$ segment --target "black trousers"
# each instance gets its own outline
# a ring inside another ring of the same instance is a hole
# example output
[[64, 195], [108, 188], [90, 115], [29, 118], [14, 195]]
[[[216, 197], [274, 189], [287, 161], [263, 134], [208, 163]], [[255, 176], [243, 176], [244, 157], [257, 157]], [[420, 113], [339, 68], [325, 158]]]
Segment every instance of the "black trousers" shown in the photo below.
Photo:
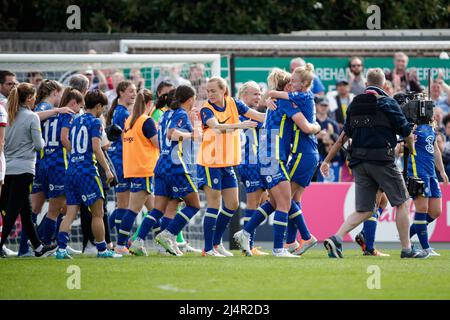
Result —
[[[95, 238], [92, 232], [91, 224], [92, 222], [92, 217], [87, 206], [81, 205], [80, 208], [80, 215], [81, 225], [83, 236], [83, 251], [90, 241], [95, 246]], [[105, 199], [104, 204], [104, 211], [103, 220], [105, 228], [105, 240], [107, 244], [111, 242], [109, 224], [107, 212], [107, 202]]]
[[13, 175], [5, 175], [5, 181], [0, 199], [0, 208], [6, 212], [5, 216], [3, 218], [3, 227], [2, 238], [0, 244], [0, 249], [5, 244], [19, 214], [21, 215], [22, 228], [36, 250], [41, 244], [32, 220], [32, 214], [30, 196], [31, 188], [33, 181], [33, 175], [29, 173], [23, 173], [25, 174]]

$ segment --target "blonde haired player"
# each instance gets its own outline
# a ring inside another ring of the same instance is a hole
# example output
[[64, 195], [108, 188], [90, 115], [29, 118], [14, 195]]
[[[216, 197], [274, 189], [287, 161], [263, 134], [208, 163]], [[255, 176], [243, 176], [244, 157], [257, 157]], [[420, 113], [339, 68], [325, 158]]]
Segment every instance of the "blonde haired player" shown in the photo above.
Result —
[[[296, 257], [283, 248], [284, 236], [288, 223], [288, 212], [298, 213], [299, 209], [295, 203], [291, 202], [290, 178], [285, 164], [291, 151], [291, 137], [294, 132], [294, 123], [298, 125], [303, 131], [309, 134], [318, 132], [321, 127], [317, 124], [313, 124], [305, 118], [299, 107], [295, 106], [287, 99], [278, 98], [274, 106], [272, 101], [266, 101], [271, 107], [268, 112], [261, 138], [265, 142], [260, 144], [260, 171], [264, 184], [270, 195], [270, 200], [260, 206], [244, 229], [234, 235], [235, 242], [249, 255], [253, 255], [249, 246], [250, 236], [257, 226], [266, 218], [275, 211], [274, 220], [274, 238], [273, 255], [277, 257]], [[278, 91], [269, 91], [269, 94], [284, 90], [285, 96], [289, 97], [291, 75], [280, 69], [273, 69], [268, 78], [269, 85]]]
[[[232, 256], [233, 254], [225, 249], [222, 244], [222, 236], [229, 222], [239, 206], [238, 197], [238, 188], [236, 176], [233, 167], [241, 164], [240, 133], [237, 129], [245, 129], [256, 127], [258, 123], [248, 120], [240, 122], [239, 115], [261, 122], [265, 121], [265, 115], [250, 108], [242, 102], [231, 97], [225, 79], [218, 77], [212, 77], [206, 85], [208, 99], [204, 104], [200, 111], [203, 128], [203, 139], [198, 156], [198, 167], [199, 187], [204, 189], [208, 206], [204, 220], [204, 231], [205, 243], [203, 256]], [[220, 210], [222, 199], [225, 206]]]
[[[315, 136], [305, 132], [296, 126], [293, 127], [295, 133], [292, 137], [292, 143], [291, 158], [288, 164], [289, 176], [291, 180], [291, 189], [293, 200], [289, 216], [286, 245], [290, 252], [299, 255], [303, 254], [309, 249], [317, 244], [317, 240], [309, 231], [304, 218], [301, 203], [301, 197], [305, 189], [310, 183], [317, 167], [319, 160], [319, 156], [317, 144], [317, 140]], [[314, 96], [310, 90], [314, 79], [314, 67], [310, 62], [304, 66], [298, 67], [293, 71], [291, 79], [292, 92], [284, 92], [270, 91], [269, 96], [273, 98], [279, 98], [288, 99], [297, 106], [306, 118], [308, 122], [312, 123], [316, 122]], [[295, 241], [297, 229], [299, 229], [302, 239], [300, 244]]]
[[[244, 221], [244, 228], [258, 207], [267, 200], [267, 194], [264, 190], [258, 164], [258, 153], [259, 131], [264, 123], [258, 122], [258, 127], [242, 130], [242, 151], [243, 161], [238, 167], [238, 173], [246, 191], [246, 205]], [[243, 102], [251, 108], [256, 110], [261, 100], [261, 87], [254, 81], [248, 81], [239, 88], [238, 99]], [[253, 255], [257, 256], [269, 254], [261, 251], [258, 248], [253, 246], [255, 233], [252, 233], [250, 240], [250, 247]], [[241, 121], [249, 120], [247, 117], [240, 116]]]

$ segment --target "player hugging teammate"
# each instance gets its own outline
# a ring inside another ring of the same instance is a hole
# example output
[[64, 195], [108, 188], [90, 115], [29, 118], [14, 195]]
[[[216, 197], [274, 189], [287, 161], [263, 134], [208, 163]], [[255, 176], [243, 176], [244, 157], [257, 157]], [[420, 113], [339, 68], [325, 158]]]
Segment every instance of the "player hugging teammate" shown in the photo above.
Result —
[[[182, 230], [201, 209], [198, 189], [203, 189], [206, 199], [203, 227], [204, 245], [201, 256], [230, 257], [233, 253], [225, 249], [221, 239], [231, 219], [239, 208], [237, 170], [246, 190], [246, 206], [243, 230], [235, 233], [233, 238], [246, 256], [267, 255], [254, 246], [255, 229], [274, 212], [272, 256], [298, 258], [318, 243], [306, 224], [301, 200], [305, 189], [310, 185], [319, 163], [318, 143], [315, 135], [322, 129], [316, 121], [314, 97], [311, 87], [315, 78], [313, 65], [308, 63], [294, 69], [292, 74], [275, 67], [268, 76], [268, 90], [262, 99], [261, 87], [254, 81], [246, 82], [239, 90], [238, 99], [231, 97], [226, 81], [218, 76], [206, 81], [207, 98], [198, 110], [194, 110], [197, 101], [196, 90], [188, 85], [173, 86], [168, 82], [162, 82], [157, 90], [158, 98], [155, 105], [152, 92], [144, 88], [138, 91], [131, 81], [122, 81], [117, 85], [115, 98], [109, 110], [105, 110], [108, 103], [107, 95], [98, 90], [80, 92], [72, 87], [64, 88], [57, 81], [44, 80], [37, 92], [36, 115], [30, 112], [35, 107], [34, 92], [24, 84], [15, 89], [9, 112], [41, 121], [43, 145], [39, 145], [36, 134], [26, 142], [34, 146], [31, 152], [37, 156], [29, 170], [25, 170], [20, 194], [14, 195], [7, 183], [2, 196], [2, 209], [9, 211], [17, 209], [12, 200], [27, 197], [26, 182], [34, 180], [32, 201], [33, 215], [27, 207], [20, 213], [25, 221], [20, 253], [28, 255], [27, 234], [30, 238], [37, 257], [55, 253], [57, 259], [71, 259], [75, 251], [68, 245], [71, 228], [81, 206], [85, 206], [92, 217], [89, 223], [99, 258], [117, 258], [127, 255], [146, 256], [145, 239], [149, 232], [164, 251], [175, 256], [182, 256], [184, 252], [196, 252], [182, 237]], [[416, 149], [409, 159], [409, 176], [419, 178], [425, 182], [425, 192], [414, 197], [416, 211], [410, 234], [416, 234], [427, 255], [438, 255], [428, 244], [427, 225], [440, 215], [442, 208], [441, 194], [435, 171], [436, 167], [444, 181], [448, 183], [432, 124], [425, 123], [415, 127]], [[117, 230], [117, 243], [114, 251], [106, 232], [104, 187], [114, 180], [116, 207], [109, 219], [112, 228]], [[367, 220], [356, 240], [362, 246], [365, 255], [384, 255], [373, 248], [377, 213], [367, 212], [373, 216]], [[50, 201], [48, 213], [43, 219], [36, 235], [33, 227], [46, 199]], [[109, 145], [104, 132], [103, 114], [107, 114], [106, 121], [108, 136], [112, 143], [109, 149], [110, 163], [106, 159], [101, 146]], [[135, 234], [131, 235], [136, 218], [144, 207], [148, 210]], [[6, 182], [12, 179], [8, 173], [8, 163], [16, 164], [11, 154], [6, 160]], [[10, 231], [14, 222], [11, 214], [7, 220], [6, 233]], [[258, 112], [264, 104], [267, 108], [266, 113]], [[99, 176], [99, 165], [106, 174]], [[19, 89], [23, 91], [23, 96], [16, 97]], [[383, 208], [387, 203], [380, 200], [379, 206]], [[51, 244], [56, 237], [58, 248]], [[7, 240], [4, 233], [2, 244]], [[297, 241], [297, 232], [302, 240]]]
[[[299, 187], [296, 182], [292, 182], [291, 178], [299, 167], [299, 161], [302, 155], [291, 157], [291, 166], [285, 167], [291, 153], [301, 152], [299, 145], [304, 145], [303, 139], [311, 139], [313, 159], [318, 158], [317, 149], [317, 141], [313, 135], [320, 131], [320, 127], [315, 121], [315, 113], [313, 97], [310, 91], [312, 80], [312, 64], [305, 67], [300, 67], [295, 70], [292, 76], [288, 73], [280, 69], [274, 69], [268, 79], [270, 89], [279, 91], [269, 91], [269, 95], [277, 99], [267, 114], [260, 139], [259, 158], [260, 173], [264, 186], [269, 192], [270, 200], [265, 202], [256, 210], [244, 229], [235, 234], [234, 238], [241, 248], [248, 255], [252, 255], [250, 244], [251, 236], [256, 228], [271, 214], [275, 211], [274, 222], [274, 236], [273, 255], [277, 257], [297, 257], [306, 250], [300, 253], [298, 246], [294, 246], [293, 252], [297, 251], [298, 255], [293, 254], [284, 248], [285, 238], [289, 219], [294, 226], [291, 230], [290, 237], [294, 236], [294, 241], [297, 228], [303, 231], [304, 239], [311, 243], [310, 247], [314, 245], [314, 238], [309, 234], [300, 208], [297, 203], [292, 199]], [[309, 184], [317, 164], [317, 160], [311, 164], [307, 164], [303, 171], [304, 178], [302, 183], [305, 187]], [[301, 128], [304, 136], [298, 134]], [[287, 173], [290, 167], [291, 174]], [[293, 193], [291, 186], [295, 188]], [[266, 103], [271, 104], [270, 100]]]

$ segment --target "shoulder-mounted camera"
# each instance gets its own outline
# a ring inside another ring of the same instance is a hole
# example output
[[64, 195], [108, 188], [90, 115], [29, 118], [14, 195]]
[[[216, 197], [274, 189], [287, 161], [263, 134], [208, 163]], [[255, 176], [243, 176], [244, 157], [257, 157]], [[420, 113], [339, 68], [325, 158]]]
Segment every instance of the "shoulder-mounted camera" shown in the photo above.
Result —
[[426, 100], [422, 94], [418, 93], [411, 92], [409, 93], [401, 93], [395, 94], [393, 98], [398, 102], [401, 108], [402, 112], [410, 123], [419, 125], [420, 124], [428, 124], [432, 121], [433, 117], [433, 113], [434, 103], [432, 100]]
[[105, 132], [106, 132], [108, 140], [113, 142], [119, 140], [121, 137], [122, 132], [122, 128], [116, 124], [113, 124], [105, 128]]

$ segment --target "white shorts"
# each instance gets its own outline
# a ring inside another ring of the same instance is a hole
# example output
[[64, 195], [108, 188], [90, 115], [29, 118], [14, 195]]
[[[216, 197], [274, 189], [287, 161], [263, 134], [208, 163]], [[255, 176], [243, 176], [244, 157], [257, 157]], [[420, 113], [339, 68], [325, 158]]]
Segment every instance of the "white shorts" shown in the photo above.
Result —
[[0, 184], [3, 184], [4, 182], [6, 170], [6, 163], [4, 154], [3, 152], [0, 156]]

